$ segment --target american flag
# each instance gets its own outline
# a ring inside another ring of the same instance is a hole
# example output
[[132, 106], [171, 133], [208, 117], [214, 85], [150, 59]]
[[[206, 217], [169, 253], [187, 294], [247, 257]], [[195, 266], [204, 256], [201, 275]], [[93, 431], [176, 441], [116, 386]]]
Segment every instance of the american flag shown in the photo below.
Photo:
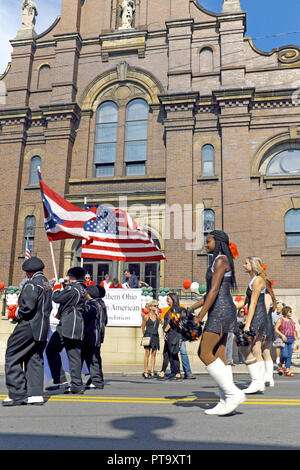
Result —
[[86, 233], [83, 228], [84, 223], [88, 220], [95, 217], [95, 213], [89, 210], [85, 210], [73, 205], [52, 190], [43, 182], [40, 171], [38, 170], [38, 174], [42, 199], [44, 211], [44, 223], [47, 236], [50, 241], [61, 240], [71, 238], [89, 238], [89, 233]]
[[102, 205], [98, 206], [79, 208], [68, 202], [52, 190], [43, 182], [40, 171], [38, 170], [39, 180], [44, 211], [44, 221], [46, 233], [49, 241], [61, 240], [69, 238], [78, 238], [83, 240], [82, 245], [82, 258], [90, 258], [129, 261], [153, 261], [165, 259], [165, 255], [160, 250], [151, 238], [131, 217], [125, 210], [119, 209], [112, 209]]
[[148, 234], [137, 224], [125, 210], [108, 208], [108, 207], [101, 205], [97, 207], [96, 219], [87, 221], [84, 225], [84, 230], [92, 237], [92, 242], [83, 240], [82, 245], [82, 258], [89, 258], [104, 259], [124, 261], [155, 261], [165, 259], [165, 256]]
[[25, 254], [25, 260], [29, 259], [30, 257], [31, 259], [31, 252], [29, 246], [29, 240], [30, 239], [26, 238]]

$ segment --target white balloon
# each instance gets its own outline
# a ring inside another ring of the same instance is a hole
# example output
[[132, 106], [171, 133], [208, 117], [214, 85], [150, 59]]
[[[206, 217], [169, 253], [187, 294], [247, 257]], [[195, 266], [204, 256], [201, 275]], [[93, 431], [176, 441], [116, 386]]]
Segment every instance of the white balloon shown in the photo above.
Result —
[[193, 282], [190, 287], [190, 291], [195, 293], [199, 293], [199, 283], [197, 282]]

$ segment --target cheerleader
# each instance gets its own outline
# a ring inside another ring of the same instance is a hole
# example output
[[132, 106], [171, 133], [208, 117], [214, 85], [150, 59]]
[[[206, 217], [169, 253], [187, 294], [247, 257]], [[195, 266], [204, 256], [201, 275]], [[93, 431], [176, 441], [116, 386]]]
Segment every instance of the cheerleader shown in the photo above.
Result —
[[236, 286], [233, 257], [230, 246], [228, 235], [222, 231], [215, 230], [207, 236], [205, 247], [208, 253], [213, 254], [212, 261], [206, 272], [207, 293], [206, 296], [191, 307], [193, 310], [203, 306], [198, 316], [198, 322], [200, 323], [207, 313], [208, 315], [198, 353], [199, 357], [206, 366], [207, 371], [217, 384], [220, 392], [220, 401], [216, 407], [205, 411], [206, 414], [213, 415], [227, 415], [233, 412], [245, 399], [244, 393], [234, 385], [233, 380], [231, 367], [226, 360], [226, 344], [228, 332], [233, 332], [236, 325], [236, 308], [231, 295], [230, 288]]
[[263, 268], [261, 259], [257, 257], [247, 257], [243, 267], [250, 277], [250, 282], [247, 289], [245, 299], [242, 305], [238, 304], [238, 308], [248, 304], [248, 313], [244, 329], [244, 333], [249, 335], [250, 341], [249, 346], [239, 346], [251, 379], [250, 385], [243, 391], [247, 394], [262, 392], [265, 390], [265, 366], [261, 351], [263, 339], [267, 338], [271, 334], [268, 320], [265, 302], [266, 286], [266, 276]]

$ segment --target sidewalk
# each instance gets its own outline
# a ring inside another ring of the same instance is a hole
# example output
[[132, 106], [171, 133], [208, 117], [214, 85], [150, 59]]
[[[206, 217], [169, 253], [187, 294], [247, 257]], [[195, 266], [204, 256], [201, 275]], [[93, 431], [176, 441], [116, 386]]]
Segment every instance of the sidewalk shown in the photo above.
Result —
[[[107, 364], [103, 363], [103, 370], [104, 374], [134, 375], [139, 375], [143, 373], [143, 364]], [[199, 361], [198, 365], [192, 365], [192, 371], [194, 375], [203, 374], [207, 374], [204, 364]], [[232, 367], [233, 374], [248, 374], [247, 366], [244, 364], [238, 364]], [[290, 371], [295, 374], [300, 373], [300, 361], [298, 360], [292, 364]], [[0, 367], [0, 375], [4, 375], [4, 367]], [[274, 375], [277, 375], [277, 367], [274, 363]], [[156, 372], [159, 372], [159, 367], [156, 367]]]

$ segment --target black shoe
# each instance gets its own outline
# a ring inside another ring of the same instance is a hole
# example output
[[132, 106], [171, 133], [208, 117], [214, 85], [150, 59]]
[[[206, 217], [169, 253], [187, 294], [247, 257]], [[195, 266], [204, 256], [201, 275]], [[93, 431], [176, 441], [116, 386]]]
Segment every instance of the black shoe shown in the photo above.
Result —
[[104, 383], [102, 384], [98, 384], [100, 385], [95, 386], [95, 389], [104, 389]]
[[81, 388], [83, 389], [77, 390], [72, 390], [71, 388], [71, 393], [74, 394], [79, 394], [83, 395], [85, 392], [85, 387]]
[[190, 374], [186, 374], [184, 375], [184, 379], [196, 379], [196, 378], [191, 372]]
[[2, 402], [2, 406], [6, 407], [19, 406], [27, 405], [27, 404], [26, 400], [15, 400], [11, 399], [13, 400], [6, 400], [8, 401], [3, 400]]
[[44, 389], [47, 391], [54, 391], [62, 389], [65, 389], [69, 387], [69, 382], [65, 381], [67, 382], [59, 383], [56, 384], [54, 383]]
[[169, 373], [168, 379], [174, 379], [176, 375], [175, 373], [171, 373], [170, 375]]

